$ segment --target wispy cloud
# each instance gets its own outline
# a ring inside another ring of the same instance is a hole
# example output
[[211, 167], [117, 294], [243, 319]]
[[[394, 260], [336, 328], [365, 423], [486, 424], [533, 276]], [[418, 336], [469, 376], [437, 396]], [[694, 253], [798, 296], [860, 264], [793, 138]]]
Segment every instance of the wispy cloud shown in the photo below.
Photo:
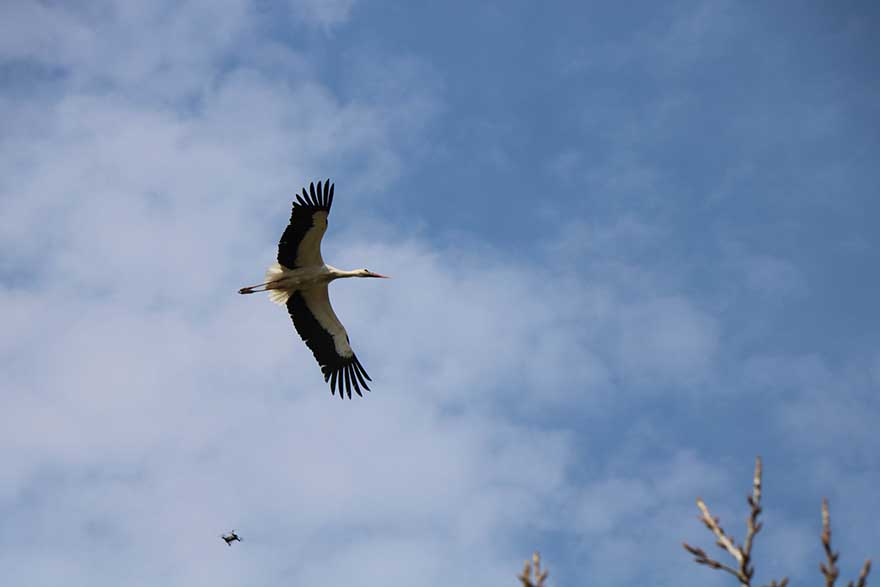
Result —
[[340, 24], [348, 19], [356, 2], [355, 0], [288, 0], [290, 9], [297, 19], [310, 23], [326, 27]]
[[[617, 40], [632, 51], [609, 62], [600, 44], [585, 48], [604, 64], [557, 69], [532, 83], [523, 62], [499, 64], [529, 97], [563, 83], [552, 113], [524, 100], [537, 128], [526, 132], [515, 94], [497, 112], [452, 110], [446, 97], [463, 87], [476, 96], [493, 71], [450, 66], [468, 46], [468, 21], [459, 20], [462, 48], [449, 39], [428, 51], [417, 38], [392, 36], [411, 27], [410, 12], [400, 16], [349, 1], [276, 5], [232, 1], [76, 6], [18, 2], [1, 7], [0, 249], [0, 339], [5, 444], [0, 449], [0, 563], [11, 583], [33, 585], [309, 583], [510, 585], [522, 559], [536, 546], [543, 549], [558, 580], [696, 585], [715, 579], [693, 571], [678, 544], [700, 531], [691, 511], [697, 493], [714, 499], [723, 518], [737, 518], [739, 468], [766, 449], [769, 493], [785, 503], [765, 537], [780, 559], [797, 566], [807, 558], [809, 501], [828, 490], [852, 544], [875, 540], [859, 506], [874, 507], [871, 422], [877, 418], [877, 338], [856, 354], [824, 338], [798, 337], [799, 318], [823, 315], [823, 268], [802, 251], [816, 220], [761, 195], [748, 199], [772, 166], [747, 155], [715, 174], [714, 162], [754, 143], [738, 125], [755, 112], [748, 106], [692, 122], [693, 107], [709, 103], [690, 84], [748, 28], [749, 14], [721, 2], [647, 23], [651, 35]], [[370, 267], [395, 279], [333, 285], [332, 300], [375, 384], [375, 391], [358, 401], [332, 399], [283, 308], [233, 292], [262, 275], [289, 214], [290, 195], [306, 181], [329, 177], [338, 183], [324, 254], [337, 267]], [[640, 99], [615, 74], [668, 60]], [[835, 138], [849, 116], [838, 108], [803, 136]], [[547, 142], [543, 127], [567, 111], [564, 139]], [[476, 164], [483, 176], [468, 185], [453, 185], [456, 170]], [[238, 527], [245, 541], [227, 549], [218, 534]], [[514, 240], [500, 229], [508, 215], [524, 219]], [[696, 141], [713, 130], [736, 144]], [[870, 255], [871, 231], [862, 231], [862, 255]], [[523, 39], [498, 38], [501, 47], [519, 47]], [[817, 176], [841, 170], [817, 164]]]

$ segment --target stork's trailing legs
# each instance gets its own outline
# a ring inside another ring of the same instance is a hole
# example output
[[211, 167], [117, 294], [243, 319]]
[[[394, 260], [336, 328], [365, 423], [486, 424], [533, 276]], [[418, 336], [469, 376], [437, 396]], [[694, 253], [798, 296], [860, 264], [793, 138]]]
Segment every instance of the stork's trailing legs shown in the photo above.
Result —
[[[241, 288], [238, 292], [240, 294], [249, 294], [267, 291], [274, 288], [268, 286], [275, 284], [272, 282], [265, 283]], [[257, 289], [261, 287], [265, 289]]]

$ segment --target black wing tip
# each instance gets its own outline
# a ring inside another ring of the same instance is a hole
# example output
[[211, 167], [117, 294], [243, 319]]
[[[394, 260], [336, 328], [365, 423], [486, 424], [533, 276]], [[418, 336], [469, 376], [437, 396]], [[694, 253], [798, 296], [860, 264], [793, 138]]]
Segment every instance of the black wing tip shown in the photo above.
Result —
[[332, 396], [335, 396], [338, 390], [340, 399], [353, 399], [352, 388], [357, 396], [364, 397], [362, 390], [372, 391], [364, 379], [372, 381], [366, 373], [356, 357], [348, 363], [331, 370], [329, 368], [324, 371], [324, 375], [325, 383], [329, 383], [329, 388]]
[[328, 211], [331, 209], [335, 184], [331, 183], [329, 178], [323, 181], [319, 180], [316, 185], [314, 181], [310, 182], [307, 190], [306, 186], [302, 188], [302, 194], [295, 194], [296, 201], [292, 202], [293, 208], [304, 207], [310, 207]]
[[364, 368], [355, 355], [354, 359], [354, 363], [357, 367], [362, 375], [369, 381], [373, 381], [372, 380], [369, 376]]
[[351, 377], [352, 383], [356, 393], [359, 397], [363, 397], [363, 395], [358, 384], [358, 379], [357, 379], [355, 370], [352, 364], [349, 364], [347, 367], [348, 371], [351, 372]]

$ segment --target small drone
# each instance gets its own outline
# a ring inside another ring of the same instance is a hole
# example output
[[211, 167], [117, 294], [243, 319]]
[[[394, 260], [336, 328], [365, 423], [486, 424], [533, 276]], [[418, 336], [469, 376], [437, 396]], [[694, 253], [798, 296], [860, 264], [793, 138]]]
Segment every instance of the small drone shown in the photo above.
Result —
[[241, 541], [241, 538], [237, 535], [235, 530], [233, 529], [230, 533], [225, 535], [221, 535], [221, 538], [226, 542], [227, 546], [231, 546], [231, 543], [235, 541]]

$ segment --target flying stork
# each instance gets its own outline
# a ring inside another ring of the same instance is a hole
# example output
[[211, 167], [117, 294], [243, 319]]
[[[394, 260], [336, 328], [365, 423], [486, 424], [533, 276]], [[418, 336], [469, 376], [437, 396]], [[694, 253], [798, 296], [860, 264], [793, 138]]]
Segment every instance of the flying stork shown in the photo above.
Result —
[[226, 542], [227, 546], [231, 546], [232, 541], [241, 541], [240, 537], [237, 535], [235, 530], [233, 529], [230, 533], [225, 535], [221, 535], [221, 538]]
[[329, 299], [328, 284], [335, 279], [356, 277], [367, 278], [388, 278], [365, 269], [345, 271], [326, 264], [321, 255], [321, 240], [327, 228], [327, 219], [333, 202], [334, 184], [327, 182], [310, 183], [308, 192], [303, 188], [301, 197], [298, 193], [292, 207], [290, 221], [279, 242], [277, 260], [267, 271], [264, 283], [239, 289], [240, 295], [268, 291], [270, 300], [287, 308], [297, 332], [314, 355], [324, 375], [325, 382], [329, 381], [331, 394], [338, 390], [341, 399], [345, 390], [350, 400], [352, 386], [357, 394], [362, 397], [361, 387], [369, 391], [366, 380], [372, 381], [351, 348], [346, 331], [334, 312]]

